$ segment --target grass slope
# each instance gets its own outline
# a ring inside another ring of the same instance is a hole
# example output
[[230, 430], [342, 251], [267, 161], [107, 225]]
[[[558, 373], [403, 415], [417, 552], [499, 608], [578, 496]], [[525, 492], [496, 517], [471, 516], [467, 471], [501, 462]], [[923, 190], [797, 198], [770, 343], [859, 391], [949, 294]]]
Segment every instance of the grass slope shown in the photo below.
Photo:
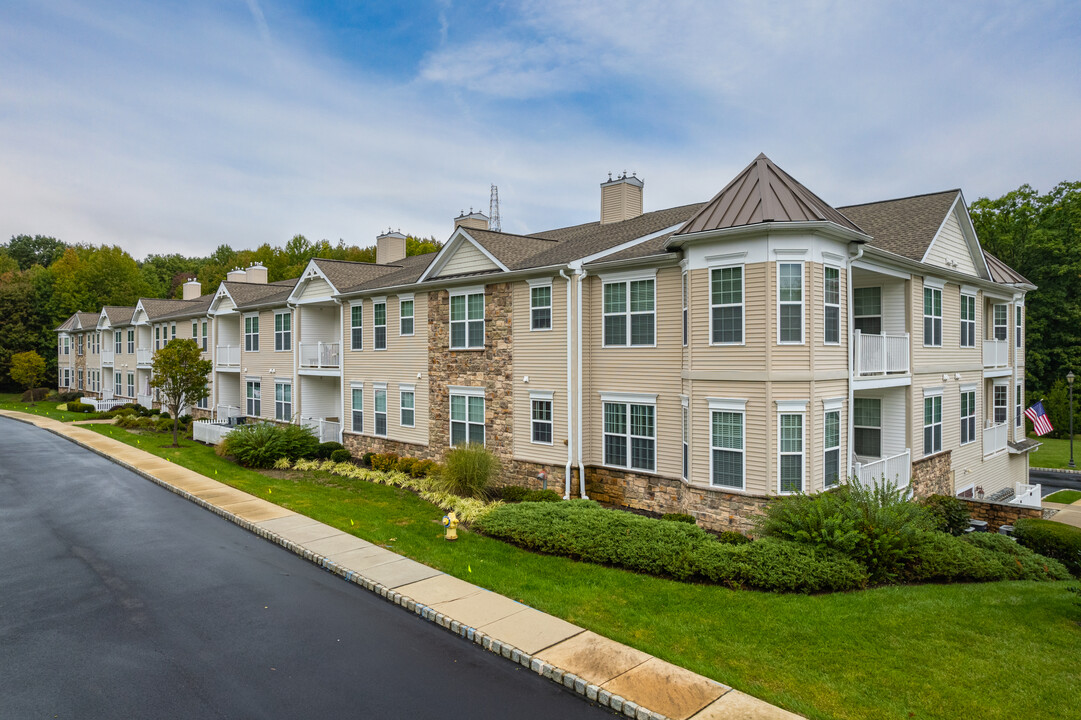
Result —
[[[1030, 454], [1029, 461], [1031, 467], [1036, 467], [1058, 469], [1068, 469], [1068, 462], [1070, 458], [1070, 439], [1056, 439], [1029, 435], [1030, 439], [1040, 442], [1042, 446]], [[1074, 435], [1074, 457], [1077, 468], [1072, 469], [1081, 469], [1081, 436]]]
[[1065, 504], [1071, 504], [1081, 499], [1081, 491], [1073, 490], [1061, 490], [1043, 498], [1046, 501]]
[[[465, 531], [456, 544], [442, 541], [442, 511], [408, 492], [318, 473], [262, 473], [246, 470], [216, 456], [212, 448], [190, 443], [180, 451], [140, 443], [138, 447], [452, 574], [812, 718], [965, 718], [1061, 718], [1065, 709], [1081, 706], [1081, 692], [1076, 673], [1081, 643], [1081, 611], [1065, 583], [1009, 583], [881, 588], [857, 593], [811, 596], [777, 595], [682, 583], [536, 554]], [[135, 446], [137, 438], [121, 428], [99, 424], [92, 429]]]
[[53, 401], [38, 401], [35, 405], [20, 400], [21, 394], [0, 393], [0, 409], [16, 411], [43, 416], [64, 422], [92, 419], [98, 417], [95, 413], [76, 413], [58, 410], [57, 406], [66, 404]]

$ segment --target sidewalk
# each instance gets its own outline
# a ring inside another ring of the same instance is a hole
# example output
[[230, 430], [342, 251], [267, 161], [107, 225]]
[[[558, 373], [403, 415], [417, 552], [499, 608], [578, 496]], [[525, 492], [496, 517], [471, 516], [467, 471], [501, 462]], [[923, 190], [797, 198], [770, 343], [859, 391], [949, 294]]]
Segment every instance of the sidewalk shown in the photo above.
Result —
[[639, 720], [737, 720], [779, 720], [799, 717], [741, 692], [404, 557], [319, 522], [92, 431], [36, 415], [0, 410], [0, 415], [41, 427], [102, 455], [189, 500], [426, 619], [625, 716]]

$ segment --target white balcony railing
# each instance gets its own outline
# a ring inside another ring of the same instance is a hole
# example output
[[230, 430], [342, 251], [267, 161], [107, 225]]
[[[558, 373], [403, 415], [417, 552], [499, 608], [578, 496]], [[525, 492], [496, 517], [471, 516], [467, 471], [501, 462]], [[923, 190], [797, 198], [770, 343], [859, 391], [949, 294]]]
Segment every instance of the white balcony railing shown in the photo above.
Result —
[[299, 346], [300, 352], [300, 367], [307, 368], [340, 368], [340, 343], [326, 343], [322, 342], [310, 343], [300, 342]]
[[301, 417], [301, 423], [316, 430], [316, 432], [321, 442], [341, 442], [341, 424], [338, 422], [317, 418]]
[[150, 348], [137, 348], [136, 352], [137, 364], [150, 366], [152, 362], [153, 353]]
[[106, 365], [111, 366], [114, 364], [114, 351], [110, 350], [101, 350], [100, 357], [101, 365], [104, 366]]
[[1007, 446], [1009, 423], [1001, 423], [1003, 424], [994, 425], [987, 427], [983, 430], [983, 447], [984, 455], [987, 456], [1005, 450]]
[[1027, 507], [1042, 508], [1042, 495], [1041, 484], [1030, 484], [1019, 482], [1015, 482], [1015, 497], [1009, 501], [1013, 504]]
[[239, 367], [240, 361], [241, 350], [239, 346], [223, 345], [216, 346], [215, 364], [220, 367]]
[[220, 423], [203, 420], [197, 420], [192, 425], [193, 439], [207, 444], [217, 445], [221, 443], [227, 434], [232, 431], [232, 427]]
[[216, 422], [225, 422], [230, 418], [242, 416], [243, 412], [241, 407], [225, 404], [218, 404], [216, 407], [214, 418]]
[[142, 406], [147, 408], [151, 408], [153, 404], [153, 396], [151, 395], [137, 394], [136, 400], [138, 404]]
[[1009, 343], [1005, 340], [1000, 340], [992, 339], [983, 341], [983, 366], [986, 368], [1001, 368], [1008, 367], [1009, 363]]
[[909, 347], [910, 343], [908, 334], [888, 335], [864, 334], [857, 330], [853, 333], [854, 353], [857, 376], [893, 374], [901, 374], [909, 372]]
[[911, 452], [907, 448], [904, 452], [866, 463], [855, 463], [853, 473], [859, 480], [862, 485], [881, 484], [885, 481], [889, 481], [899, 488], [908, 488], [911, 477]]

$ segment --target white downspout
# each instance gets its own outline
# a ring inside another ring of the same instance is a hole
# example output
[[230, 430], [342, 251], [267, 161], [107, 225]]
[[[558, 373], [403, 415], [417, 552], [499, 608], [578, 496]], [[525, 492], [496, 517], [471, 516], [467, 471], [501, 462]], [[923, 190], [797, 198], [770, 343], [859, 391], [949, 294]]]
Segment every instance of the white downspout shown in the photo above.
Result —
[[577, 272], [577, 289], [576, 298], [577, 320], [577, 423], [578, 430], [577, 437], [577, 462], [579, 474], [580, 498], [588, 499], [585, 491], [583, 453], [582, 448], [583, 424], [582, 404], [583, 383], [582, 376], [583, 336], [582, 331], [583, 281], [588, 272], [581, 268]]
[[572, 290], [572, 279], [565, 273], [564, 269], [560, 269], [559, 275], [567, 281], [566, 294], [566, 362], [567, 425], [568, 429], [567, 448], [567, 460], [565, 468], [565, 489], [564, 498], [569, 500], [574, 447], [574, 426], [572, 408], [573, 379], [572, 374], [572, 308], [571, 304]]
[[339, 413], [339, 428], [337, 442], [341, 443], [343, 438], [344, 426], [345, 385], [344, 380], [344, 305], [342, 300], [338, 298], [333, 298], [334, 302], [338, 305], [339, 309]]
[[297, 358], [300, 339], [299, 311], [296, 305], [287, 302], [286, 305], [289, 309], [292, 315], [293, 338], [292, 347], [293, 373], [292, 381], [293, 379], [294, 407], [298, 408], [290, 419], [290, 423], [294, 422], [294, 418], [298, 419], [303, 408], [300, 402], [301, 395], [300, 380], [298, 372], [298, 362]]
[[847, 418], [847, 449], [849, 458], [846, 476], [850, 476], [852, 469], [854, 453], [854, 436], [853, 415], [855, 367], [854, 350], [852, 339], [853, 335], [853, 303], [852, 298], [853, 290], [852, 267], [855, 262], [862, 258], [864, 246], [861, 242], [857, 247], [856, 256], [848, 255], [846, 271], [847, 291], [847, 310], [849, 334], [847, 340], [849, 360], [849, 372]]

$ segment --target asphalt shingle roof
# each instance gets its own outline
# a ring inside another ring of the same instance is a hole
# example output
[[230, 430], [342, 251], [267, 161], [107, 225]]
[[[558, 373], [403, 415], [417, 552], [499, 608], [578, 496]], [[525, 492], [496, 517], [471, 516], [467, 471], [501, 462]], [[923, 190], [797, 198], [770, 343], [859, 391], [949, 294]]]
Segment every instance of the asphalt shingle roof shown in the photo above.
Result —
[[936, 193], [837, 208], [873, 238], [871, 245], [910, 259], [921, 261], [960, 191], [955, 189]]
[[105, 306], [103, 309], [111, 325], [116, 326], [129, 324], [132, 318], [135, 308], [134, 306], [127, 307], [113, 306]]
[[233, 282], [226, 281], [223, 283], [238, 309], [251, 308], [277, 304], [284, 304], [291, 293], [298, 279], [293, 279], [272, 284]]

